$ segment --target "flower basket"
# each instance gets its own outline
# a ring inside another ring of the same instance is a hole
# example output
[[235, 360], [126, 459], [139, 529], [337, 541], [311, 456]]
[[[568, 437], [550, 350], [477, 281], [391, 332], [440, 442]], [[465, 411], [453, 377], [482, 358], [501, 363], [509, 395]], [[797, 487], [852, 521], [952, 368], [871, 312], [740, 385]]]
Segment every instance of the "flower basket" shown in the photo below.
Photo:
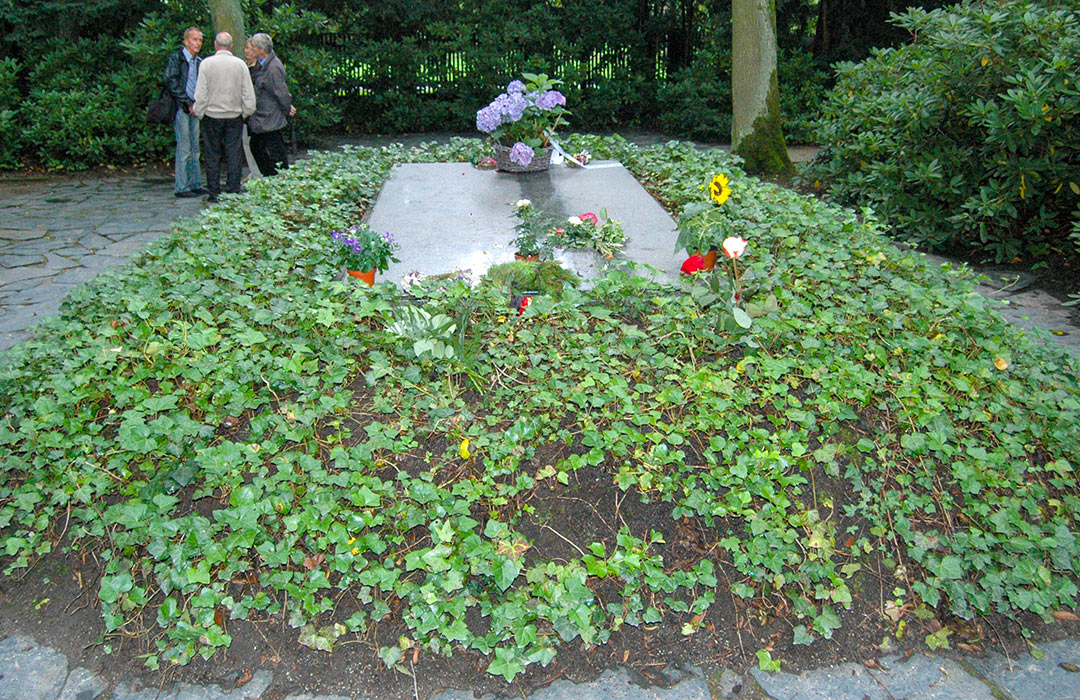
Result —
[[511, 148], [495, 142], [494, 145], [497, 170], [504, 172], [517, 173], [547, 171], [550, 167], [551, 157], [553, 150], [551, 146], [534, 149], [536, 153], [528, 165], [524, 166], [510, 160]]

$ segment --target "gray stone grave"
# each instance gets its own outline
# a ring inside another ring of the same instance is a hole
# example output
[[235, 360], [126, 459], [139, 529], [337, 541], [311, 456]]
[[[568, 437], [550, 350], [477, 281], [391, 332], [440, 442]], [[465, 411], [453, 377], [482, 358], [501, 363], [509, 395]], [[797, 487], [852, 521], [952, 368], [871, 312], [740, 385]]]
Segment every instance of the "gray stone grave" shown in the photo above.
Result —
[[[609, 217], [620, 221], [627, 236], [626, 246], [614, 260], [630, 260], [657, 268], [656, 278], [675, 280], [685, 256], [674, 251], [677, 225], [622, 164], [614, 161], [595, 161], [583, 169], [554, 164], [548, 172], [517, 174], [475, 169], [470, 163], [401, 164], [396, 166], [365, 221], [375, 230], [391, 232], [400, 244], [399, 261], [377, 279], [396, 282], [411, 271], [432, 275], [468, 269], [476, 280], [492, 265], [512, 260], [516, 202], [525, 198], [557, 220], [605, 208]], [[555, 251], [555, 258], [587, 280], [597, 277], [612, 262], [591, 251], [565, 249]], [[638, 274], [649, 274], [643, 267]]]

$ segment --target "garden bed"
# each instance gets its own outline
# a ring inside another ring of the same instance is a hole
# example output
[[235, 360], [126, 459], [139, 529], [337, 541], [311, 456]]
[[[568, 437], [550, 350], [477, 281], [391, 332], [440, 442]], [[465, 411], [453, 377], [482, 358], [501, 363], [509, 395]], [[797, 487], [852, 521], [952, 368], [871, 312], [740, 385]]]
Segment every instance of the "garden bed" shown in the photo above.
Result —
[[[747, 305], [759, 305], [750, 330], [733, 328], [720, 308], [699, 306], [690, 281], [668, 288], [615, 269], [588, 292], [537, 298], [520, 315], [506, 309], [505, 292], [437, 282], [407, 297], [390, 284], [368, 289], [338, 282], [326, 236], [359, 220], [395, 161], [469, 159], [479, 143], [459, 139], [444, 147], [357, 149], [317, 157], [192, 220], [121, 272], [94, 281], [0, 369], [5, 420], [0, 423], [0, 517], [9, 583], [4, 633], [41, 619], [62, 628], [80, 576], [88, 597], [69, 633], [94, 636], [86, 610], [100, 606], [104, 643], [126, 661], [218, 678], [257, 666], [281, 667], [280, 687], [410, 697], [414, 678], [425, 695], [446, 686], [506, 691], [508, 680], [525, 688], [623, 663], [655, 682], [668, 662], [795, 668], [843, 659], [865, 660], [882, 649], [966, 645], [972, 652], [1018, 638], [1076, 604], [1080, 373], [1076, 361], [1016, 333], [957, 276], [949, 277], [889, 245], [873, 221], [743, 176], [727, 154], [675, 144], [641, 150], [613, 139], [582, 144], [597, 156], [621, 159], [660, 200], [679, 210], [719, 171], [742, 189], [739, 233], [751, 242], [740, 262]], [[412, 303], [457, 322], [438, 356], [391, 330], [396, 309]], [[40, 606], [41, 575], [58, 593]]]

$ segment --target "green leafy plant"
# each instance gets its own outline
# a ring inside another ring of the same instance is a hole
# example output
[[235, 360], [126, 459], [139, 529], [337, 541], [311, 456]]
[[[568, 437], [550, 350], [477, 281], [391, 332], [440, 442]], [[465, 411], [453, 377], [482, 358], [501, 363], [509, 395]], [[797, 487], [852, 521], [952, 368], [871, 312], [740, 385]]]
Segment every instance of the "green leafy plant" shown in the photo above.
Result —
[[535, 208], [530, 200], [523, 199], [516, 202], [516, 214], [518, 221], [514, 228], [518, 235], [510, 243], [515, 246], [516, 255], [523, 257], [539, 256], [550, 249], [547, 240], [548, 234], [553, 227], [554, 223], [552, 218]]
[[892, 21], [912, 35], [910, 45], [878, 51], [862, 63], [839, 63], [837, 84], [824, 101], [817, 142], [822, 147], [807, 176], [841, 202], [873, 207], [902, 239], [935, 249], [978, 252], [999, 261], [1044, 258], [1057, 250], [1075, 256], [1077, 248], [1068, 241], [1068, 231], [1076, 224], [1080, 163], [1080, 97], [1075, 88], [1075, 76], [1080, 70], [1080, 11], [1059, 3], [1008, 0], [989, 7], [970, 1], [930, 12], [912, 7]]
[[527, 261], [514, 261], [495, 265], [488, 269], [480, 282], [484, 285], [515, 292], [529, 291], [555, 295], [561, 294], [566, 286], [576, 287], [580, 281], [577, 275], [556, 261], [531, 262]]
[[365, 224], [351, 226], [343, 232], [335, 231], [331, 233], [332, 244], [337, 264], [349, 270], [364, 271], [374, 269], [378, 271], [386, 271], [390, 263], [400, 261], [393, 255], [398, 246], [390, 232], [377, 233]]
[[712, 177], [708, 184], [708, 200], [691, 202], [685, 206], [679, 216], [677, 227], [678, 233], [675, 245], [675, 251], [684, 250], [688, 256], [697, 253], [703, 254], [720, 247], [722, 241], [732, 236], [735, 230], [735, 223], [729, 212], [731, 207], [724, 207], [733, 193], [728, 176], [724, 174], [717, 174]]
[[[717, 600], [729, 600], [741, 623], [772, 610], [796, 644], [819, 644], [854, 617], [882, 622], [875, 634], [924, 641], [947, 616], [1043, 616], [1076, 604], [1080, 581], [1076, 465], [1080, 460], [1080, 362], [1009, 325], [975, 293], [966, 271], [943, 271], [889, 244], [876, 219], [741, 176], [740, 222], [753, 246], [740, 261], [745, 309], [769, 307], [748, 330], [707, 321], [695, 296], [617, 266], [588, 289], [536, 301], [544, 315], [506, 313], [508, 276], [473, 288], [453, 281], [361, 290], [339, 282], [326, 231], [343, 230], [370, 206], [396, 162], [468, 161], [484, 151], [479, 140], [455, 140], [443, 146], [356, 148], [316, 156], [187, 221], [132, 262], [72, 293], [61, 312], [0, 362], [0, 551], [9, 576], [65, 549], [69, 557], [89, 550], [107, 644], [144, 630], [150, 667], [214, 656], [249, 624], [281, 619], [314, 649], [362, 642], [391, 667], [411, 671], [413, 657], [477, 654], [480, 665], [504, 680], [551, 662], [570, 645], [603, 645], [624, 626], [668, 625], [675, 634], [705, 635]], [[676, 143], [641, 149], [617, 138], [569, 137], [567, 146], [624, 162], [673, 211], [701, 199], [701, 184], [717, 172], [739, 172], [728, 153]], [[896, 608], [898, 622], [878, 613], [878, 595], [863, 595], [885, 575]], [[757, 638], [744, 661], [775, 667], [771, 640]], [[599, 518], [581, 517], [577, 504], [593, 493]], [[531, 278], [540, 266], [515, 262]], [[434, 368], [445, 381], [424, 381]]]

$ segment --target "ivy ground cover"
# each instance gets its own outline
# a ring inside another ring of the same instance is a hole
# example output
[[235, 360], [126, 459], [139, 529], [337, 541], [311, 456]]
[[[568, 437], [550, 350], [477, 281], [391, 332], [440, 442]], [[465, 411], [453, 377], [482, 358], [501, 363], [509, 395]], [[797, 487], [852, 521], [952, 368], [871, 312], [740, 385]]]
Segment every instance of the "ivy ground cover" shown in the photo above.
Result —
[[[327, 234], [357, 222], [396, 162], [475, 158], [480, 142], [325, 153], [201, 214], [122, 271], [96, 279], [0, 367], [0, 541], [9, 578], [58, 556], [83, 562], [109, 648], [127, 644], [151, 668], [228, 655], [245, 636], [275, 634], [290, 648], [356, 655], [371, 673], [342, 690], [412, 693], [439, 687], [423, 670], [453, 660], [469, 671], [486, 670], [488, 688], [543, 682], [585, 657], [650, 668], [669, 660], [754, 662], [765, 668], [910, 645], [989, 647], [1007, 630], [1027, 635], [1041, 620], [1069, 619], [1076, 604], [1080, 375], [1078, 362], [1010, 328], [973, 290], [962, 271], [938, 270], [888, 244], [868, 211], [858, 215], [743, 176], [728, 155], [673, 142], [649, 149], [579, 136], [572, 145], [621, 160], [674, 213], [701, 197], [711, 176], [724, 172], [739, 195], [738, 233], [750, 241], [741, 288], [756, 317], [749, 332], [732, 327], [686, 283], [664, 288], [617, 268], [589, 291], [537, 298], [521, 314], [507, 308], [505, 293], [446, 282], [402, 292], [390, 284], [370, 288], [338, 282]], [[453, 321], [453, 330], [405, 339], [396, 323], [407, 306]]]

